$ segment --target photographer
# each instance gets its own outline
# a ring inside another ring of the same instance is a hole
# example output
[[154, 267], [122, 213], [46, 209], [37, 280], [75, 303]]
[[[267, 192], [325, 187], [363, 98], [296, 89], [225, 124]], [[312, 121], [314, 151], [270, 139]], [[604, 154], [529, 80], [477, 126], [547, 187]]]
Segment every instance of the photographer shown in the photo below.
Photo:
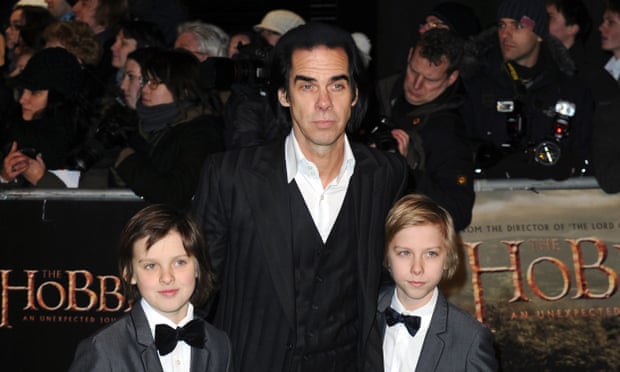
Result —
[[252, 146], [263, 143], [268, 140], [286, 135], [291, 128], [288, 124], [274, 121], [273, 105], [278, 104], [270, 101], [269, 86], [269, 79], [268, 74], [272, 49], [282, 35], [294, 28], [305, 23], [304, 19], [295, 13], [287, 10], [274, 10], [267, 13], [259, 24], [255, 25], [254, 30], [262, 36], [250, 44], [241, 46], [238, 53], [233, 59], [235, 68], [233, 82], [230, 88], [230, 95], [224, 108], [225, 130], [224, 136], [226, 149]]
[[486, 178], [519, 178], [563, 180], [569, 177], [587, 174], [593, 103], [589, 90], [575, 74], [575, 66], [566, 49], [556, 38], [548, 34], [548, 18], [544, 2], [537, 0], [505, 0], [499, 5], [497, 13], [498, 26], [482, 33], [476, 41], [478, 53], [476, 57], [477, 71], [472, 77], [464, 80], [468, 95], [468, 102], [462, 107], [469, 134], [479, 146], [476, 158], [478, 176]]
[[214, 107], [208, 104], [203, 92], [198, 85], [199, 77], [199, 62], [195, 56], [184, 50], [163, 51], [147, 60], [142, 67], [141, 99], [137, 104], [137, 112], [139, 119], [139, 137], [130, 139], [129, 146], [122, 149], [112, 169], [113, 173], [119, 181], [119, 186], [126, 186], [148, 201], [164, 203], [182, 209], [188, 206], [196, 188], [202, 164], [208, 154], [223, 151], [221, 118]]
[[379, 81], [377, 88], [380, 112], [384, 117], [383, 121], [369, 134], [374, 146], [388, 150], [392, 147], [407, 159], [410, 169], [412, 184], [409, 191], [427, 195], [449, 211], [453, 217], [457, 230], [462, 230], [468, 226], [471, 220], [475, 196], [473, 188], [473, 166], [471, 149], [465, 135], [463, 121], [458, 111], [464, 100], [458, 67], [463, 54], [463, 40], [452, 31], [445, 29], [435, 28], [424, 33], [414, 47], [410, 48], [405, 72]]
[[226, 149], [245, 147], [260, 144], [270, 139], [283, 135], [288, 132], [288, 126], [276, 124], [269, 92], [269, 83], [267, 74], [271, 47], [263, 42], [245, 45], [240, 48], [238, 53], [232, 60], [233, 78], [230, 87], [230, 94], [224, 107], [225, 128], [224, 132], [225, 144]]

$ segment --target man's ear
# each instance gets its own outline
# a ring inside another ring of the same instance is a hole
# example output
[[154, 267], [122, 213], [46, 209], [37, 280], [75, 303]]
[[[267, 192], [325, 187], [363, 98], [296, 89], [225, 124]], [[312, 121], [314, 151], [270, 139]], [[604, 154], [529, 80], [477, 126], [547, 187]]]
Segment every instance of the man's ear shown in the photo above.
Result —
[[411, 61], [415, 49], [412, 47], [410, 47], [409, 50], [407, 60], [408, 62]]
[[459, 75], [459, 71], [458, 70], [454, 70], [450, 75], [448, 79], [448, 86], [450, 86], [457, 80]]
[[569, 32], [571, 36], [576, 37], [580, 30], [580, 26], [577, 24], [573, 24], [571, 25], [567, 25], [567, 29]]
[[280, 103], [283, 107], [290, 107], [290, 103], [289, 101], [288, 94], [283, 88], [279, 88], [278, 91], [278, 99]]
[[355, 106], [358, 100], [359, 94], [359, 92], [357, 88], [356, 87], [354, 94], [353, 100], [352, 101], [351, 106]]

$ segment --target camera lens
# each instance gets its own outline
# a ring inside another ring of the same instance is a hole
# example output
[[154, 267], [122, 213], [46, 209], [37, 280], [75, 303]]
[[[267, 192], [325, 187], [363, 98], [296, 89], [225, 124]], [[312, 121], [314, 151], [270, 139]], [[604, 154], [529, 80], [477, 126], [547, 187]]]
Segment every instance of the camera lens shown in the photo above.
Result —
[[534, 150], [534, 160], [539, 164], [547, 166], [551, 166], [557, 163], [561, 155], [561, 150], [558, 144], [554, 142], [550, 141], [543, 141], [536, 146]]

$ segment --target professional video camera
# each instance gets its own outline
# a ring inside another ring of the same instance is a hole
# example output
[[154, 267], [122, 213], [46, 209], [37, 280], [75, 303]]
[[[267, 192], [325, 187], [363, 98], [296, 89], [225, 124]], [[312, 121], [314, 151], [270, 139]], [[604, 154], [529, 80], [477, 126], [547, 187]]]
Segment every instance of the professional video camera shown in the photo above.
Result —
[[201, 83], [203, 87], [212, 89], [225, 90], [229, 89], [233, 83], [242, 83], [263, 88], [269, 85], [269, 77], [270, 59], [272, 47], [267, 44], [263, 45], [246, 44], [238, 47], [239, 53], [232, 58], [222, 57], [210, 57], [201, 63]]

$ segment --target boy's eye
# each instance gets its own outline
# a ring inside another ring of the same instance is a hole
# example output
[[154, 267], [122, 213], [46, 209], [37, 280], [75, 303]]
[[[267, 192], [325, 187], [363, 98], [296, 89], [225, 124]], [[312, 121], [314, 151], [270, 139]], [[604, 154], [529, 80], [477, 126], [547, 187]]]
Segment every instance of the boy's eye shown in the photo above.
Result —
[[187, 260], [183, 259], [180, 259], [176, 261], [176, 265], [179, 266], [183, 266], [187, 264]]

